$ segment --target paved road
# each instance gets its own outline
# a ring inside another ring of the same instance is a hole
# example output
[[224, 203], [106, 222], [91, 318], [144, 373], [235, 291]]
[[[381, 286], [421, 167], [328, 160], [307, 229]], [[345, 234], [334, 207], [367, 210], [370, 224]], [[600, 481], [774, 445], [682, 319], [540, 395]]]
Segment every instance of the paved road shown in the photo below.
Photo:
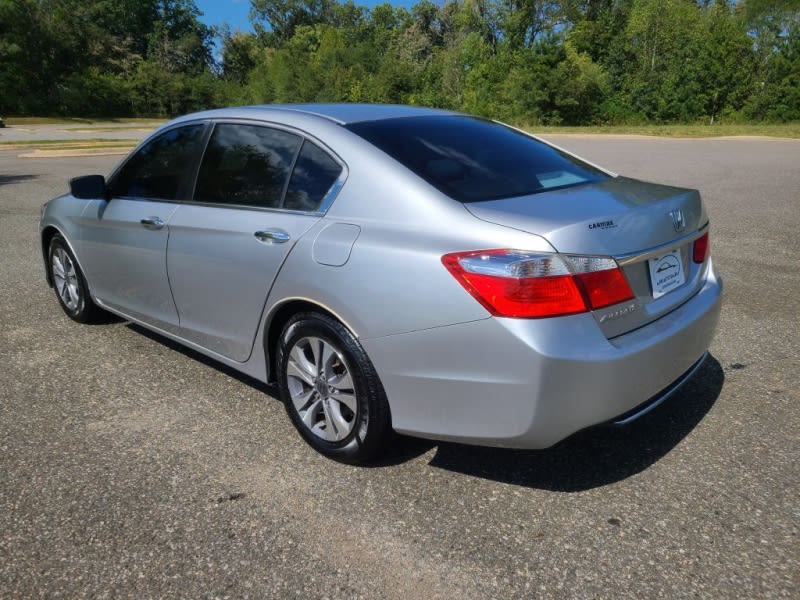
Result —
[[[557, 142], [613, 169], [634, 176], [701, 188], [712, 216], [713, 254], [726, 280], [726, 302], [712, 357], [696, 380], [666, 404], [627, 429], [586, 431], [546, 451], [514, 452], [401, 439], [386, 461], [369, 469], [344, 466], [320, 458], [299, 440], [270, 390], [123, 322], [83, 327], [66, 319], [43, 280], [35, 233], [40, 203], [63, 189], [69, 175], [108, 171], [116, 158], [20, 160], [7, 151], [0, 155], [0, 597], [377, 598], [774, 597], [797, 598], [800, 573], [800, 474], [799, 239], [800, 141], [554, 138]], [[496, 399], [487, 398], [487, 415], [500, 409]]]
[[17, 142], [29, 143], [45, 140], [71, 140], [75, 141], [101, 139], [124, 139], [137, 140], [142, 139], [144, 135], [152, 130], [157, 122], [153, 121], [127, 121], [123, 123], [103, 123], [83, 124], [78, 122], [58, 124], [15, 125], [0, 129], [0, 142], [6, 143]]

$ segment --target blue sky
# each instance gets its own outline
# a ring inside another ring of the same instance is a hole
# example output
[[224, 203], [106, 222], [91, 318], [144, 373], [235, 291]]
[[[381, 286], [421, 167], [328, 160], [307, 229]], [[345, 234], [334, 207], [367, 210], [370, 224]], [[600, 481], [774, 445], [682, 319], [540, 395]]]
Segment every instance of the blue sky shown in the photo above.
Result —
[[[248, 17], [250, 6], [250, 0], [195, 0], [196, 6], [205, 14], [201, 17], [201, 21], [208, 25], [218, 25], [227, 22], [233, 30], [252, 31]], [[384, 2], [382, 0], [355, 0], [356, 4], [370, 7]], [[390, 2], [392, 5], [409, 7], [416, 3], [416, 0], [402, 0]]]

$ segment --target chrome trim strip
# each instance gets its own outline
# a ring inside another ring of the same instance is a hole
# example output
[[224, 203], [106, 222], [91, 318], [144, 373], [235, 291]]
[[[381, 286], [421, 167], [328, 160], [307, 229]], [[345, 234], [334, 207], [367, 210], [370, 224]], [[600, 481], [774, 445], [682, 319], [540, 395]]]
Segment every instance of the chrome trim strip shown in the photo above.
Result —
[[274, 207], [246, 206], [248, 205], [189, 201], [175, 201], [176, 205], [196, 206], [214, 208], [237, 210], [252, 211], [271, 213], [287, 214], [322, 217], [324, 213], [317, 211], [304, 211]]
[[634, 253], [619, 255], [613, 257], [621, 267], [647, 259], [659, 256], [669, 249], [691, 242], [705, 234], [709, 229], [709, 223], [706, 223], [703, 227], [687, 235], [669, 242], [640, 251]]
[[672, 383], [662, 395], [657, 397], [654, 401], [647, 403], [644, 407], [630, 415], [620, 420], [612, 420], [612, 425], [623, 426], [628, 424], [653, 410], [674, 394], [678, 390], [689, 380], [704, 363], [710, 354], [707, 350], [696, 363], [682, 376], [676, 381]]

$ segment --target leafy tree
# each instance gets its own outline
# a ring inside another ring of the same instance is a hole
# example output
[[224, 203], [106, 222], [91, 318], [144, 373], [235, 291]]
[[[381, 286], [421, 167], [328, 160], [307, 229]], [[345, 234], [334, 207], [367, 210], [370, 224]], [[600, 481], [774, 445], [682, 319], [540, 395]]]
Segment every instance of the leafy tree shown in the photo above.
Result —
[[646, 121], [668, 122], [731, 119], [800, 120], [800, 4], [795, 0], [481, 0], [418, 1], [410, 10], [385, 3], [368, 9], [352, 0], [251, 0], [252, 33], [204, 26], [194, 0], [0, 0], [0, 111], [19, 114], [132, 115], [170, 115], [219, 105], [270, 102], [343, 101], [414, 103], [450, 108], [515, 122], [571, 124]]
[[298, 27], [331, 22], [335, 0], [251, 0], [251, 18], [257, 25], [262, 19], [268, 26], [268, 32], [262, 25], [260, 31], [269, 40], [269, 44], [277, 47], [289, 41], [293, 36]]

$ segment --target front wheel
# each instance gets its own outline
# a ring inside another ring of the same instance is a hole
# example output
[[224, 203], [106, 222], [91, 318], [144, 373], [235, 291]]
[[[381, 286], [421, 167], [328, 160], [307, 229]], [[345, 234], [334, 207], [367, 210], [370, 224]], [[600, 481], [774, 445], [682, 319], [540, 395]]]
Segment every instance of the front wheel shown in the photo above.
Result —
[[78, 322], [85, 323], [91, 322], [99, 319], [104, 312], [94, 304], [88, 292], [88, 288], [82, 272], [74, 256], [61, 235], [56, 234], [50, 242], [48, 254], [50, 272], [58, 301], [64, 311], [69, 317]]
[[367, 461], [383, 448], [391, 434], [389, 409], [384, 390], [372, 364], [357, 339], [338, 321], [320, 313], [300, 313], [288, 321], [279, 342], [277, 358], [278, 380], [282, 398], [292, 422], [306, 441], [320, 453], [342, 462], [357, 463]]

